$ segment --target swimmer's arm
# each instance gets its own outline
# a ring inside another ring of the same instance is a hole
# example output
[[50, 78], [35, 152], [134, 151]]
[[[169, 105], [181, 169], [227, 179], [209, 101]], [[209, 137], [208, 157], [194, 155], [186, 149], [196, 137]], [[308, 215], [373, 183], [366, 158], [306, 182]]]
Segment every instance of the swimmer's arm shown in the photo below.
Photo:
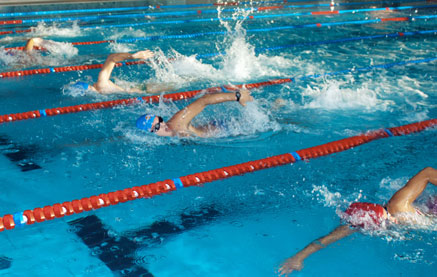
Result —
[[30, 39], [29, 39], [24, 47], [24, 51], [28, 53], [32, 51], [34, 47], [40, 47], [43, 41], [43, 39], [39, 38], [32, 38]]
[[345, 237], [350, 235], [356, 231], [351, 229], [349, 225], [340, 225], [329, 234], [314, 241], [309, 244], [303, 249], [293, 256], [284, 261], [278, 271], [279, 275], [286, 275], [286, 276], [295, 270], [301, 270], [303, 267], [303, 262], [307, 257], [325, 247]]
[[414, 212], [413, 202], [416, 200], [425, 189], [428, 183], [430, 183], [437, 186], [437, 170], [431, 167], [428, 167], [423, 169], [417, 174], [408, 181], [404, 187], [403, 187], [394, 194], [387, 205], [388, 213], [394, 214], [400, 212]]
[[166, 91], [173, 89], [174, 87], [173, 85], [159, 84], [146, 84], [145, 86], [145, 90], [144, 88], [136, 87], [129, 88], [125, 91], [131, 94], [145, 94], [154, 95], [159, 94]]
[[141, 59], [145, 60], [150, 58], [153, 57], [153, 52], [149, 50], [144, 50], [146, 51], [140, 51], [133, 54], [129, 53], [118, 53], [109, 55], [104, 64], [100, 72], [98, 77], [97, 86], [104, 86], [109, 80], [115, 64], [121, 61], [132, 59]]
[[[184, 129], [188, 127], [193, 118], [203, 111], [206, 106], [220, 103], [232, 101], [236, 101], [236, 95], [235, 91], [230, 93], [222, 93], [208, 94], [203, 96], [192, 103], [185, 108], [176, 113], [168, 122], [173, 127], [177, 128], [183, 126]], [[247, 104], [245, 103], [254, 100], [247, 89], [243, 89], [239, 91], [241, 95], [239, 103], [244, 106]]]

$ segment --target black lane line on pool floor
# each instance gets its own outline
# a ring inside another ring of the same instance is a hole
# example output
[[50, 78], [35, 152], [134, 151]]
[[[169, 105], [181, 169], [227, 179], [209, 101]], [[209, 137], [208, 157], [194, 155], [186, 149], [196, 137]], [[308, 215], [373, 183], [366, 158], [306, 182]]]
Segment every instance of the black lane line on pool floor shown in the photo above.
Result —
[[12, 259], [5, 256], [0, 256], [0, 270], [2, 270], [7, 269], [11, 267]]
[[135, 277], [133, 276], [153, 277], [153, 275], [145, 268], [135, 263], [134, 254], [138, 246], [135, 242], [124, 236], [117, 236], [111, 235], [111, 230], [104, 225], [98, 217], [94, 215], [91, 215], [69, 222], [69, 225], [74, 226], [76, 235], [85, 243], [92, 252], [92, 255], [97, 256], [115, 275], [130, 276]]
[[115, 274], [119, 274], [123, 276], [134, 276], [151, 277], [154, 275], [140, 264], [148, 264], [144, 259], [135, 257], [135, 253], [139, 249], [161, 245], [165, 239], [183, 232], [212, 222], [223, 213], [210, 206], [197, 211], [180, 214], [180, 223], [176, 224], [165, 220], [155, 222], [148, 227], [131, 230], [123, 233], [124, 235], [117, 235], [101, 222], [101, 220], [95, 215], [83, 217], [67, 223], [74, 228], [70, 229], [85, 243], [92, 252], [92, 254], [98, 257]]
[[41, 169], [41, 166], [37, 165], [30, 159], [36, 151], [36, 146], [22, 146], [15, 143], [8, 137], [5, 135], [0, 135], [0, 145], [1, 153], [9, 159], [13, 163], [19, 167], [23, 172], [39, 169]]

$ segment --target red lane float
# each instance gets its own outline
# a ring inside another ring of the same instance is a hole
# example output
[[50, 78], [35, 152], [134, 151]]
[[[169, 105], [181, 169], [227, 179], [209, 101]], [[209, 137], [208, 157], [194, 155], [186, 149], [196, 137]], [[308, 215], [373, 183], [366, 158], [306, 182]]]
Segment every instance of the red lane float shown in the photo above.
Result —
[[30, 32], [33, 30], [29, 29], [26, 29], [22, 30], [18, 30], [8, 31], [4, 31], [0, 32], [0, 35], [5, 35], [9, 34], [20, 33]]
[[315, 12], [311, 12], [311, 15], [328, 15], [335, 14], [339, 14], [339, 11], [317, 11]]
[[260, 170], [279, 166], [294, 163], [300, 160], [307, 160], [343, 151], [369, 142], [378, 139], [393, 136], [399, 136], [422, 131], [426, 129], [437, 125], [437, 119], [429, 120], [396, 127], [367, 132], [367, 133], [292, 152], [252, 161], [211, 170], [149, 184], [101, 194], [96, 196], [86, 197], [79, 200], [66, 201], [61, 204], [57, 203], [43, 207], [16, 213], [13, 215], [7, 214], [0, 218], [0, 232], [22, 226], [80, 213], [141, 198], [149, 198], [161, 194], [166, 193], [190, 186], [198, 186], [202, 184], [249, 173]]
[[9, 25], [18, 24], [22, 24], [22, 20], [7, 20], [5, 21], [0, 21], [0, 25]]
[[[40, 110], [31, 111], [19, 113], [0, 115], [0, 124], [3, 123], [36, 118], [47, 116], [54, 116], [64, 114], [81, 112], [91, 110], [95, 110], [115, 107], [115, 106], [136, 104], [141, 102], [154, 103], [158, 103], [161, 97], [160, 95], [155, 95], [151, 96], [147, 96], [132, 98], [113, 100], [84, 104]], [[231, 91], [243, 87], [243, 85], [230, 86], [226, 85], [221, 87], [213, 87], [200, 90], [196, 90], [180, 92], [168, 94], [161, 96], [165, 100], [169, 100], [176, 101], [191, 98], [203, 92], [208, 93], [223, 91]], [[263, 82], [253, 83], [244, 85], [246, 88], [251, 89], [260, 87], [292, 82], [291, 78], [287, 78], [283, 79], [279, 79]], [[143, 63], [143, 61], [134, 61], [130, 62], [126, 62], [126, 64], [134, 64]], [[118, 64], [116, 65], [120, 66], [122, 65]]]
[[[7, 72], [0, 72], [0, 78], [11, 77], [25, 76], [30, 75], [44, 74], [64, 72], [75, 71], [81, 71], [101, 68], [104, 64], [91, 64], [87, 65], [67, 66], [60, 67], [56, 67], [39, 69], [24, 70]], [[118, 63], [114, 66], [119, 67], [125, 65], [131, 65], [144, 64], [148, 62], [144, 61], [132, 61], [128, 62]]]
[[285, 7], [283, 6], [267, 6], [265, 7], [258, 7], [257, 10], [258, 11], [272, 10], [277, 9], [282, 9]]
[[383, 22], [392, 21], [409, 21], [410, 19], [410, 17], [397, 17], [393, 18], [383, 18], [379, 19]]

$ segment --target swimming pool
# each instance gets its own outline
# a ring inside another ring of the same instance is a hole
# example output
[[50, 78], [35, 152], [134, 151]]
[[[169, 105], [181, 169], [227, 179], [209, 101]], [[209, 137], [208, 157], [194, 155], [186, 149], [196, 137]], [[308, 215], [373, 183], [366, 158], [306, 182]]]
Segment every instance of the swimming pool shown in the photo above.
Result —
[[[215, 138], [166, 139], [145, 134], [135, 128], [135, 119], [146, 112], [160, 114], [166, 119], [193, 100], [175, 101], [171, 103], [123, 105], [112, 108], [2, 123], [0, 132], [2, 193], [0, 197], [0, 210], [3, 215], [169, 179], [291, 152], [382, 128], [394, 127], [437, 117], [436, 62], [420, 62], [383, 68], [377, 65], [435, 58], [435, 18], [421, 18], [405, 21], [364, 22], [373, 19], [436, 16], [436, 8], [321, 15], [280, 16], [256, 19], [260, 16], [330, 10], [322, 6], [277, 9], [258, 12], [237, 11], [220, 13], [220, 17], [254, 15], [253, 19], [234, 21], [193, 22], [188, 20], [218, 16], [214, 14], [157, 16], [146, 20], [158, 22], [182, 20], [187, 22], [97, 29], [84, 27], [143, 23], [140, 18], [93, 20], [74, 24], [61, 22], [41, 24], [31, 33], [1, 35], [1, 47], [23, 46], [25, 37], [38, 36], [58, 41], [71, 42], [114, 40], [160, 36], [146, 40], [88, 45], [67, 46], [57, 53], [35, 55], [37, 61], [47, 62], [43, 66], [27, 65], [27, 69], [103, 63], [108, 53], [149, 49], [156, 51], [156, 61], [149, 65], [122, 66], [114, 70], [115, 83], [134, 86], [144, 82], [169, 83], [179, 92], [233, 84], [254, 83], [283, 78], [294, 78], [292, 82], [253, 89], [256, 101], [243, 108], [235, 103], [226, 103], [207, 108], [194, 122], [226, 121], [228, 129]], [[7, 276], [36, 275], [109, 276], [113, 275], [144, 276], [273, 276], [280, 263], [314, 239], [332, 230], [339, 222], [338, 212], [357, 199], [383, 203], [414, 174], [423, 167], [435, 165], [437, 154], [436, 130], [432, 128], [419, 133], [376, 140], [336, 154], [259, 171], [165, 194], [1, 232], [0, 272]], [[305, 276], [372, 275], [423, 275], [436, 270], [435, 225], [429, 228], [414, 230], [395, 230], [378, 235], [355, 234], [307, 259], [303, 271], [297, 273]], [[0, 79], [1, 115], [126, 98], [131, 96], [121, 95], [104, 96], [91, 93], [80, 95], [69, 86], [77, 81], [97, 81], [98, 70], [84, 70]], [[22, 70], [24, 66], [19, 57], [1, 53], [0, 58], [1, 72]], [[182, 7], [151, 10], [155, 13], [237, 8], [248, 6]], [[364, 4], [337, 6], [335, 10], [362, 9], [380, 5]], [[69, 6], [34, 6], [39, 11], [73, 9]], [[73, 8], [111, 8], [119, 6], [82, 4]], [[428, 188], [418, 205], [424, 205], [427, 196], [435, 194], [435, 188]], [[2, 30], [29, 29], [29, 24], [24, 26], [6, 25]], [[401, 2], [399, 6], [421, 6], [428, 2]], [[23, 18], [62, 18], [56, 14]], [[196, 36], [170, 37], [165, 36], [202, 33]], [[126, 11], [113, 14], [136, 14], [142, 11]], [[305, 27], [301, 25], [321, 23], [321, 27]], [[254, 2], [253, 7], [278, 5], [267, 3], [260, 5]], [[317, 2], [293, 2], [294, 6]], [[205, 34], [227, 30], [226, 34]], [[312, 74], [338, 73], [316, 77]], [[407, 34], [403, 36], [390, 36], [399, 32]], [[323, 25], [331, 22], [343, 22], [336, 25]], [[168, 4], [186, 4], [173, 1]]]

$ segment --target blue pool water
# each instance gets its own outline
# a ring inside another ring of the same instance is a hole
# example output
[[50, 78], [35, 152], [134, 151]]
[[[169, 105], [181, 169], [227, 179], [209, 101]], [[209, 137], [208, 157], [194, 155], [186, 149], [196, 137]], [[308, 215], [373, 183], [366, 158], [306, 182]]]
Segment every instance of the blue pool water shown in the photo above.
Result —
[[[297, 82], [260, 88], [252, 91], [255, 101], [244, 108], [236, 103], [226, 103], [208, 107], [194, 122], [200, 124], [216, 120], [225, 122], [228, 128], [214, 138], [163, 138], [143, 133], [135, 128], [135, 119], [142, 114], [153, 112], [167, 118], [193, 100], [154, 104], [142, 104], [0, 124], [0, 178], [1, 182], [0, 211], [3, 215], [218, 168], [303, 149], [376, 129], [397, 126], [437, 117], [436, 62], [421, 63], [314, 78], [301, 77], [377, 65], [435, 57], [436, 33], [325, 44], [316, 42], [364, 36], [433, 30], [437, 29], [436, 19], [419, 19], [408, 22], [386, 22], [375, 24], [352, 24], [315, 28], [301, 28], [255, 32], [249, 30], [304, 24], [367, 20], [377, 18], [436, 15], [436, 8], [387, 12], [373, 12], [324, 16], [305, 16], [218, 22], [154, 25], [117, 28], [81, 28], [93, 26], [145, 22], [138, 18], [68, 23], [39, 24], [32, 33], [0, 36], [0, 47], [24, 46], [25, 39], [35, 35], [61, 42], [112, 40], [137, 37], [229, 31], [227, 35], [208, 35], [191, 38], [164, 39], [83, 46], [60, 45], [48, 53], [35, 53], [33, 63], [17, 51], [13, 56], [0, 50], [0, 72], [31, 68], [102, 63], [109, 53], [152, 49], [156, 56], [152, 64], [116, 68], [112, 74], [116, 83], [123, 86], [138, 86], [145, 82], [172, 85], [174, 91], [185, 91], [229, 84], [241, 84], [293, 77]], [[437, 137], [435, 128], [412, 135], [382, 139], [339, 153], [312, 160], [264, 170], [166, 194], [11, 230], [0, 232], [0, 274], [6, 276], [265, 276], [274, 276], [280, 264], [314, 239], [328, 233], [339, 224], [339, 212], [356, 200], [383, 203], [412, 176], [426, 166], [436, 167]], [[437, 271], [436, 220], [429, 226], [415, 229], [401, 228], [376, 234], [355, 234], [309, 257], [303, 270], [295, 275], [310, 276], [420, 276]], [[90, 93], [81, 95], [69, 87], [77, 81], [96, 82], [98, 70], [83, 71], [0, 79], [0, 115], [130, 97], [122, 94], [106, 96]], [[296, 8], [263, 12], [220, 13], [220, 17], [294, 13], [329, 8]], [[130, 4], [94, 5], [32, 6], [32, 10], [49, 10], [79, 8], [105, 8]], [[203, 13], [199, 16], [171, 16], [145, 19], [160, 21], [213, 17]], [[429, 196], [436, 195], [436, 187], [429, 187], [417, 202], [423, 208]], [[265, 52], [258, 49], [311, 42], [315, 43]], [[225, 52], [212, 58], [196, 59], [196, 54], [207, 54]], [[30, 26], [6, 26], [0, 30], [24, 29]], [[401, 6], [427, 4], [423, 2], [402, 2]], [[361, 4], [352, 9], [368, 8], [373, 5]], [[58, 18], [54, 15], [25, 18]], [[197, 10], [175, 8], [164, 11]], [[167, 4], [186, 4], [174, 1]]]

